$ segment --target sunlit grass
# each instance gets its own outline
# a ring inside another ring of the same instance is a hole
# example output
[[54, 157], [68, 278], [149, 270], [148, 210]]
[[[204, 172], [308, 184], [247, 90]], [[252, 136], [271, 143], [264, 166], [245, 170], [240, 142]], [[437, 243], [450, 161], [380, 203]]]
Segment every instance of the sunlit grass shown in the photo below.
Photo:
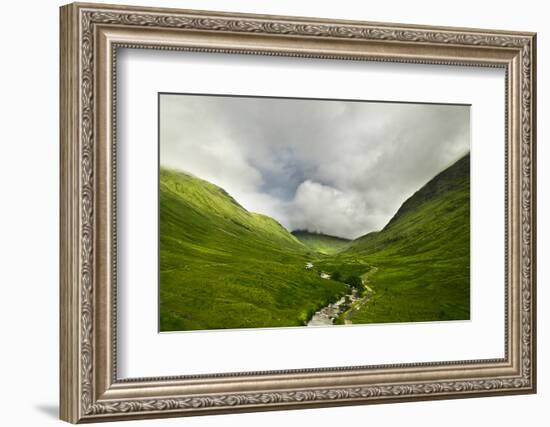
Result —
[[[432, 180], [408, 200], [384, 229], [348, 243], [337, 239], [320, 236], [302, 236], [302, 243], [272, 218], [248, 212], [220, 187], [183, 173], [162, 169], [160, 179], [160, 331], [263, 327], [303, 326], [315, 311], [350, 291], [343, 281], [350, 276], [363, 276], [375, 267], [376, 271], [368, 276], [368, 285], [374, 292], [369, 301], [353, 316], [353, 323], [378, 323], [468, 319], [470, 315], [470, 241], [469, 160], [469, 155]], [[339, 281], [319, 278], [320, 270], [340, 276]], [[314, 262], [314, 269], [305, 268], [306, 262]]]

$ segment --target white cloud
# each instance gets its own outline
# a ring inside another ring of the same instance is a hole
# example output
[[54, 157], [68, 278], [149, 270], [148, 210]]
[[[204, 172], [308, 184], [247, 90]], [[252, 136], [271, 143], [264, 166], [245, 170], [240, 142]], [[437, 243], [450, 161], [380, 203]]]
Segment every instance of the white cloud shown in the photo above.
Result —
[[[290, 229], [305, 229], [316, 232], [323, 232], [338, 236], [349, 237], [354, 237], [358, 229], [368, 229], [376, 226], [373, 222], [373, 216], [369, 214], [369, 209], [365, 199], [361, 194], [354, 192], [345, 192], [330, 186], [307, 180], [299, 185], [294, 198], [287, 206], [287, 218]], [[334, 218], [346, 219], [335, 222]]]

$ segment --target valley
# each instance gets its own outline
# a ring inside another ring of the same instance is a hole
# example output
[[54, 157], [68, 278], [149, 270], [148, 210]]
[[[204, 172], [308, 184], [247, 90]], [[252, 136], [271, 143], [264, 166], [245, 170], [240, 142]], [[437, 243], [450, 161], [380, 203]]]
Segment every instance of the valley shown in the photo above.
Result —
[[290, 232], [272, 218], [248, 211], [220, 187], [180, 171], [160, 169], [160, 331], [175, 331], [295, 326], [319, 326], [374, 323], [463, 320], [470, 317], [470, 249], [469, 154], [437, 175], [405, 201], [383, 229], [352, 240], [301, 230]]

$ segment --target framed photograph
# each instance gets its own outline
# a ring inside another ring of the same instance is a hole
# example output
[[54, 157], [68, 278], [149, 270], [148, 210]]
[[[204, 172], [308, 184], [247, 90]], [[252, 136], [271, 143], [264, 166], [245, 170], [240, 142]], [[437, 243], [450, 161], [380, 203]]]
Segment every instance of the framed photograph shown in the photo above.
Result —
[[61, 7], [61, 215], [60, 352], [61, 418], [71, 423], [298, 408], [529, 393], [536, 392], [536, 313], [535, 34], [529, 33], [88, 4], [73, 4]]

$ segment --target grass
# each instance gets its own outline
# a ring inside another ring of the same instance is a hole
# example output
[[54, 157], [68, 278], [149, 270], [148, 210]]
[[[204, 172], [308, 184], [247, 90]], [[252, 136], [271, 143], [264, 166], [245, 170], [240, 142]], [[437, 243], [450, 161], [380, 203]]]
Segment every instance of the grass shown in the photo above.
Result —
[[[369, 300], [353, 317], [353, 323], [378, 323], [468, 319], [470, 315], [469, 242], [469, 155], [435, 177], [406, 201], [383, 230], [362, 237], [351, 242], [330, 236], [302, 232], [291, 234], [274, 219], [247, 211], [221, 188], [184, 173], [161, 169], [160, 182], [160, 331], [263, 327], [303, 326], [315, 311], [349, 292], [344, 278], [354, 275], [362, 276], [374, 292]], [[333, 274], [338, 271], [341, 281], [320, 279], [320, 270]], [[312, 261], [315, 269], [305, 270], [305, 263]]]

